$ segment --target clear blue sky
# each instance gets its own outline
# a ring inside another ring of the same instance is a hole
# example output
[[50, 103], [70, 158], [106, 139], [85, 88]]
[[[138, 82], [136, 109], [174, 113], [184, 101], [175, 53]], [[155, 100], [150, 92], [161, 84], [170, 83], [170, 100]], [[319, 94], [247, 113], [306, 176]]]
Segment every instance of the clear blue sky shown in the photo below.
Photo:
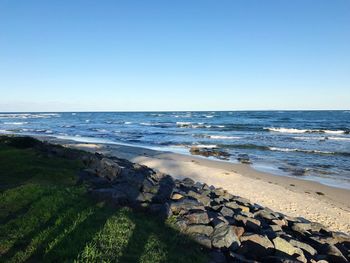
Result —
[[62, 0], [56, 1], [0, 0], [0, 111], [77, 111], [114, 110], [118, 111], [141, 110], [215, 110], [256, 109], [350, 109], [350, 0], [277, 0], [273, 1], [263, 0], [190, 0], [88, 1]]

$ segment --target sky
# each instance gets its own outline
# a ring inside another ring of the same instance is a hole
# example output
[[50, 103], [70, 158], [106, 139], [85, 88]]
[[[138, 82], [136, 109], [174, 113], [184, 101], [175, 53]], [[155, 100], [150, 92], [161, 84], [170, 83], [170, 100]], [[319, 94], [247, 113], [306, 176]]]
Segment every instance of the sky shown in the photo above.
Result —
[[350, 0], [263, 0], [158, 0], [91, 1], [65, 0], [55, 1], [41, 0], [0, 0], [0, 111], [158, 111], [193, 110], [350, 109]]

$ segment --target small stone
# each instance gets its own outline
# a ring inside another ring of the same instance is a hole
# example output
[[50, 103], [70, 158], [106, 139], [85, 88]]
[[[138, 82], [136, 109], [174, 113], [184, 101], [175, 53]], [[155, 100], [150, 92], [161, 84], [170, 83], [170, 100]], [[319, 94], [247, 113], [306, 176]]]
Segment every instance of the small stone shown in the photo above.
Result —
[[178, 193], [174, 193], [171, 198], [173, 200], [179, 200], [183, 198], [184, 198], [184, 196]]

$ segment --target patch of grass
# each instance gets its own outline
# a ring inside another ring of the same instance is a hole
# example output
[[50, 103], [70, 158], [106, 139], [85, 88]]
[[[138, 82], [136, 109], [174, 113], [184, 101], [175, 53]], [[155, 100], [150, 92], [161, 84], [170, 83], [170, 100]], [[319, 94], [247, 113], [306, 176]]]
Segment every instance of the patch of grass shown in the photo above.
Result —
[[113, 208], [102, 202], [96, 202], [88, 197], [85, 186], [76, 186], [76, 175], [81, 167], [80, 162], [54, 157], [47, 157], [31, 147], [15, 147], [0, 141], [0, 184], [2, 188], [0, 195], [0, 262], [203, 262], [207, 261], [206, 255], [197, 244], [174, 229], [171, 221], [163, 222], [144, 213], [136, 212], [126, 208]]

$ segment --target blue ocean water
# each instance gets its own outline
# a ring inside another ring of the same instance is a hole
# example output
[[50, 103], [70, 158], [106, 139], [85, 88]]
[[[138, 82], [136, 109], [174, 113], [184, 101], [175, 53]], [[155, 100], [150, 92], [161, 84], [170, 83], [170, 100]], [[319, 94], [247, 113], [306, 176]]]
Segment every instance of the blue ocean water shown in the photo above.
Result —
[[327, 184], [350, 189], [350, 111], [233, 111], [231, 112], [102, 112], [52, 113], [0, 113], [0, 132], [5, 133], [48, 135], [73, 139], [81, 141], [100, 141], [120, 143], [188, 153], [191, 146], [196, 145], [202, 147], [214, 147], [224, 150], [231, 154], [229, 161], [236, 162], [239, 155], [247, 154], [256, 169], [265, 170], [279, 175], [298, 176], [305, 179], [314, 180]]

